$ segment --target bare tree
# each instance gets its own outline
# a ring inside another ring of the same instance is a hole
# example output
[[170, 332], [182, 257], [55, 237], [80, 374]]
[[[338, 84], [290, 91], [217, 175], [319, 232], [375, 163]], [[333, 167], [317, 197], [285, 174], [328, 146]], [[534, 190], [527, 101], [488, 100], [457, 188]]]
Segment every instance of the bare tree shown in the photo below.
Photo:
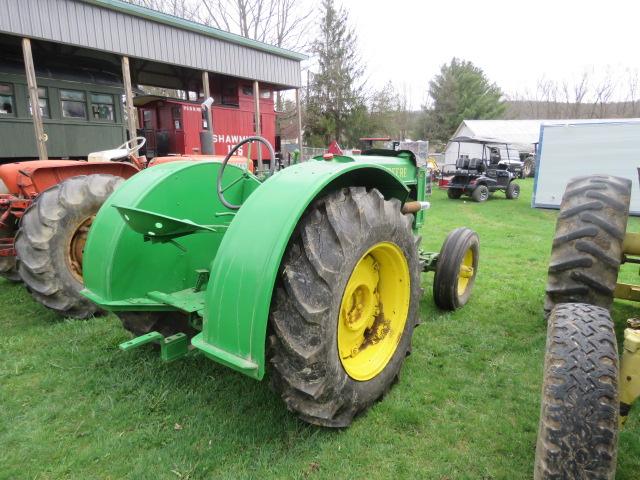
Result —
[[200, 18], [203, 23], [249, 38], [268, 43], [280, 47], [301, 50], [305, 49], [307, 45], [306, 35], [313, 12], [305, 3], [298, 0], [202, 0]]

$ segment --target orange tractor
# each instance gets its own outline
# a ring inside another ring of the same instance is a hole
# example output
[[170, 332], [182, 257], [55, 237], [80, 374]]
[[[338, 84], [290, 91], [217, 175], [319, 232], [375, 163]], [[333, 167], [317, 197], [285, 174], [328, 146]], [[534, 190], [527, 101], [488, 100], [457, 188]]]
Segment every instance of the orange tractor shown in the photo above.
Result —
[[[223, 156], [205, 155], [159, 157], [147, 162], [146, 158], [136, 156], [146, 141], [141, 136], [114, 149], [90, 154], [87, 161], [67, 160], [26, 161], [0, 165], [0, 275], [12, 282], [23, 281], [35, 299], [47, 307], [65, 316], [76, 318], [86, 318], [98, 312], [98, 308], [78, 292], [83, 288], [82, 271], [82, 259], [87, 233], [99, 208], [120, 183], [147, 167], [171, 161], [189, 161], [222, 160]], [[253, 164], [244, 157], [233, 157], [231, 161], [253, 171]]]

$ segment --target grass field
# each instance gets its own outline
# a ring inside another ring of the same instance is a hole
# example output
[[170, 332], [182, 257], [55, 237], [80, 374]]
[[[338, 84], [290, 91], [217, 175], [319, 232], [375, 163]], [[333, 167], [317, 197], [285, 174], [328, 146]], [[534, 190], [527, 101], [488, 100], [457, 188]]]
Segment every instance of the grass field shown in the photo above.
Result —
[[[443, 192], [435, 191], [423, 234], [424, 249], [438, 250], [448, 230], [465, 225], [479, 232], [481, 243], [480, 265], [474, 294], [468, 306], [453, 314], [439, 312], [432, 304], [430, 274], [424, 276], [425, 295], [420, 312], [425, 323], [415, 331], [413, 353], [406, 361], [401, 379], [388, 396], [343, 431], [324, 430], [303, 424], [290, 414], [264, 382], [257, 382], [200, 357], [163, 365], [152, 349], [121, 353], [116, 344], [129, 338], [114, 315], [85, 321], [61, 320], [34, 302], [21, 286], [0, 283], [0, 324], [3, 333], [0, 345], [0, 478], [145, 479], [228, 478], [373, 479], [377, 478], [472, 479], [531, 479], [538, 419], [541, 375], [546, 329], [541, 313], [547, 262], [557, 212], [530, 209], [532, 180], [526, 180], [519, 201], [506, 201], [501, 193], [485, 204], [448, 200]], [[621, 436], [617, 479], [637, 479], [640, 471], [640, 406]], [[620, 337], [624, 320], [638, 311], [633, 305], [617, 301], [613, 311]], [[635, 267], [626, 267], [623, 275], [634, 282], [638, 277]], [[630, 231], [640, 231], [639, 219], [631, 219]]]

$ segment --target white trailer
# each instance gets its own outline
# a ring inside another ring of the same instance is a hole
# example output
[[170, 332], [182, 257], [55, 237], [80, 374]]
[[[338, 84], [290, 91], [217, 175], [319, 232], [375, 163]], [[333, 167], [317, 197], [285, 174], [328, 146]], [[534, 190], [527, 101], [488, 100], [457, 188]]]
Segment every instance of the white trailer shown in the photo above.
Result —
[[543, 124], [540, 129], [540, 137], [536, 160], [536, 166], [532, 207], [558, 209], [568, 181], [573, 177], [595, 174], [605, 174], [628, 178], [633, 182], [630, 213], [634, 215], [640, 215], [640, 190], [638, 182], [638, 167], [640, 167], [640, 123], [639, 119], [598, 121], [589, 123]]

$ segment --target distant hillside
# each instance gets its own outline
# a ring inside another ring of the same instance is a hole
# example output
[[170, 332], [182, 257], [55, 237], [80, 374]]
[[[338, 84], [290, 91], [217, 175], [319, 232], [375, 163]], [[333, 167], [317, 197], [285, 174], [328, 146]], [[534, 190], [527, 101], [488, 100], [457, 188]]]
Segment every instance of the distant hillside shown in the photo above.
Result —
[[504, 119], [570, 119], [593, 118], [636, 118], [640, 117], [640, 101], [632, 102], [586, 103], [581, 104], [560, 102], [534, 101], [520, 100], [518, 101], [506, 101], [507, 108], [503, 116]]

